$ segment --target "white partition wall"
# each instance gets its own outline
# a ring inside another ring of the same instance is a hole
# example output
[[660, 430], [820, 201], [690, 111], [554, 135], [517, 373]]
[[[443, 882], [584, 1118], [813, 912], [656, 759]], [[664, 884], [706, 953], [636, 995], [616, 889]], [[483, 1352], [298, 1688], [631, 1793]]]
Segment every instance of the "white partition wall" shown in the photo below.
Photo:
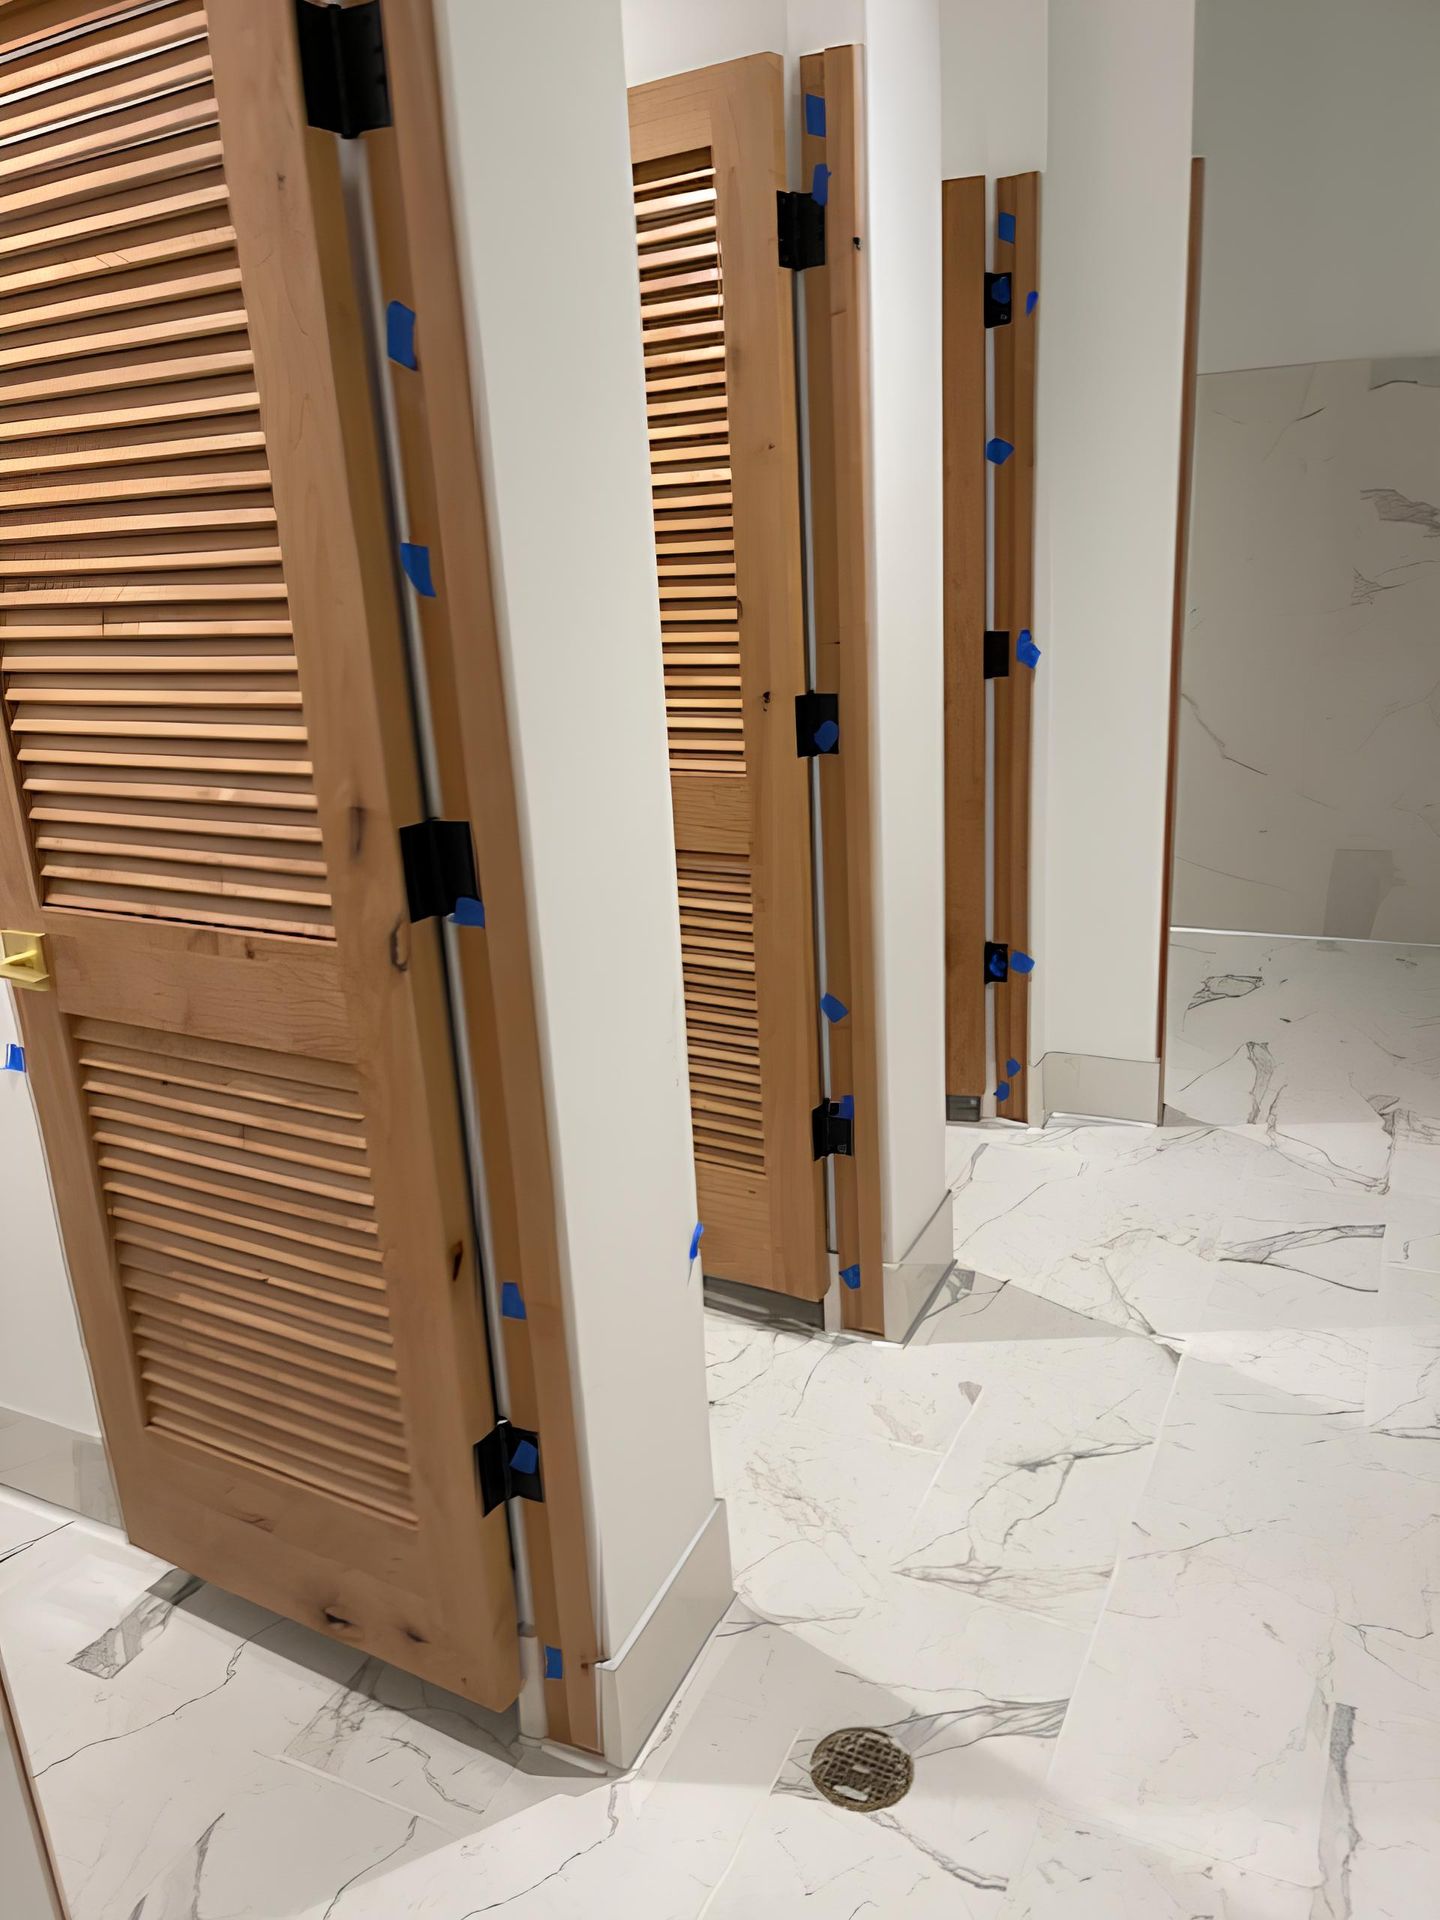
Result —
[[728, 1559], [711, 1477], [699, 1276], [687, 1257], [696, 1214], [683, 1028], [680, 956], [649, 486], [620, 0], [556, 0], [541, 9], [488, 0], [445, 0], [440, 11], [458, 241], [471, 330], [497, 597], [527, 865], [583, 1457], [589, 1477], [602, 1646], [626, 1666], [638, 1631], [671, 1633], [664, 1597], [673, 1595], [683, 1617], [664, 1658], [640, 1648], [648, 1688], [676, 1682], [728, 1597]]

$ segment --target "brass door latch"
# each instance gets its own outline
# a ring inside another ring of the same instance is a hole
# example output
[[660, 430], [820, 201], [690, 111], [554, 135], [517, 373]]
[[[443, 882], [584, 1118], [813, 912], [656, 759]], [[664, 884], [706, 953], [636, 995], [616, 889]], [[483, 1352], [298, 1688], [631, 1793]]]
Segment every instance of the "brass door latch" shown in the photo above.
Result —
[[30, 989], [47, 989], [51, 986], [44, 936], [40, 934], [13, 930], [0, 930], [0, 977], [18, 987]]

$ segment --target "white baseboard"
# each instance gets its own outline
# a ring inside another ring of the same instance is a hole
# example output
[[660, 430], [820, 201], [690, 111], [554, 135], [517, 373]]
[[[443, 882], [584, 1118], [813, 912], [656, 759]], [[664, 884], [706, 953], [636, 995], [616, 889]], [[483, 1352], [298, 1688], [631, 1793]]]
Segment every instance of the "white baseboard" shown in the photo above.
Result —
[[935, 1291], [954, 1264], [953, 1196], [948, 1190], [902, 1260], [883, 1266], [885, 1338], [900, 1343], [909, 1335]]
[[621, 1769], [631, 1765], [734, 1596], [725, 1506], [718, 1499], [689, 1547], [619, 1652], [599, 1665], [602, 1750], [607, 1761]]
[[1156, 1124], [1160, 1115], [1160, 1063], [1158, 1059], [1128, 1059], [1094, 1055], [1048, 1052], [1044, 1057], [1045, 1112], [1050, 1115], [1082, 1115], [1090, 1118]]

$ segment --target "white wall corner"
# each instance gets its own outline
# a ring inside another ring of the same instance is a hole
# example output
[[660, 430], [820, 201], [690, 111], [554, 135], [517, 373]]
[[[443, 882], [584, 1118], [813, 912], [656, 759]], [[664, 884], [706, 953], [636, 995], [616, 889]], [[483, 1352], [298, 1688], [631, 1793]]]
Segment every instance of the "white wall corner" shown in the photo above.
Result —
[[902, 1343], [911, 1334], [936, 1290], [955, 1265], [953, 1213], [953, 1194], [949, 1189], [901, 1260], [883, 1265], [885, 1339]]
[[[461, 275], [467, 301], [508, 707], [516, 759], [567, 1305], [603, 1647], [624, 1645], [713, 1507], [700, 1288], [685, 1257], [696, 1214], [654, 550], [620, 0], [552, 0], [544, 7], [512, 7], [495, 0], [442, 0], [438, 9]], [[566, 245], [536, 247], [534, 206], [565, 207]], [[564, 100], [535, 142], [535, 101]], [[516, 155], [525, 154], [525, 193], [515, 193]]]

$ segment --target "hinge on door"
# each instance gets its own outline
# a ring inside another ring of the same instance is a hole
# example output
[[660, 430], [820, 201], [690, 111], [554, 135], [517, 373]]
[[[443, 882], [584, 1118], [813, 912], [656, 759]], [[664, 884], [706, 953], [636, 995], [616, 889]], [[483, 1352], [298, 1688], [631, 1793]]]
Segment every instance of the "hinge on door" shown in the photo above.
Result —
[[544, 1503], [544, 1495], [541, 1477], [538, 1433], [513, 1426], [508, 1420], [502, 1419], [474, 1448], [484, 1514], [488, 1515], [496, 1507], [514, 1497]]
[[797, 755], [803, 757], [837, 753], [839, 745], [839, 699], [837, 693], [811, 690], [795, 696]]
[[812, 1113], [812, 1135], [813, 1157], [818, 1160], [831, 1155], [854, 1156], [854, 1105], [852, 1096], [844, 1096], [840, 1101], [822, 1100]]
[[1009, 949], [1007, 944], [987, 941], [984, 946], [984, 976], [986, 984], [994, 984], [1009, 980]]
[[407, 893], [409, 918], [413, 922], [452, 915], [460, 902], [479, 902], [480, 888], [469, 821], [451, 821], [431, 818], [399, 829], [399, 841]]
[[778, 251], [781, 268], [798, 271], [825, 264], [825, 207], [809, 193], [777, 191]]
[[392, 124], [392, 117], [379, 0], [366, 0], [359, 5], [312, 4], [312, 0], [295, 0], [301, 71], [308, 124], [348, 139]]
[[985, 630], [983, 644], [983, 671], [985, 680], [1000, 677], [1008, 677], [1010, 670], [1010, 630]]
[[984, 276], [984, 323], [987, 328], [1012, 323], [1012, 305], [1011, 276], [1009, 272], [1001, 273], [986, 272]]

